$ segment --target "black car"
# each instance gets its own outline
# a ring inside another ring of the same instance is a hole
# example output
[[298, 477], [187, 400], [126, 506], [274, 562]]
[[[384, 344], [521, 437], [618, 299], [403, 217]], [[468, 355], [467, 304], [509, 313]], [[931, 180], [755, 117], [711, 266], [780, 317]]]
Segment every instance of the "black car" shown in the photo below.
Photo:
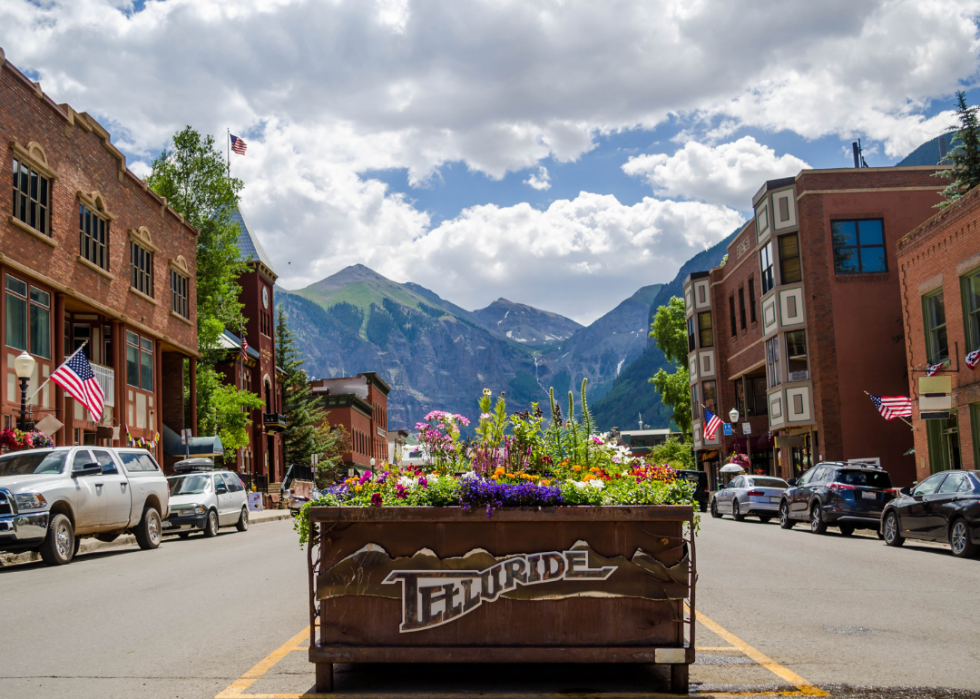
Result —
[[953, 554], [960, 557], [972, 557], [980, 550], [980, 477], [976, 472], [952, 470], [933, 474], [911, 489], [902, 489], [902, 494], [887, 504], [882, 515], [881, 528], [885, 542], [891, 546], [901, 546], [906, 538], [949, 543]]
[[793, 528], [795, 521], [809, 521], [811, 532], [823, 534], [829, 525], [837, 526], [843, 536], [850, 536], [856, 528], [879, 530], [881, 514], [885, 506], [898, 492], [892, 489], [889, 474], [880, 468], [854, 465], [841, 462], [825, 462], [816, 465], [804, 473], [798, 480], [792, 479], [788, 481], [791, 487], [784, 492], [780, 505], [780, 526], [785, 529]]
[[695, 489], [694, 496], [699, 505], [699, 508], [702, 513], [707, 512], [709, 499], [708, 494], [708, 477], [706, 472], [695, 470], [677, 470], [678, 475], [691, 482]]

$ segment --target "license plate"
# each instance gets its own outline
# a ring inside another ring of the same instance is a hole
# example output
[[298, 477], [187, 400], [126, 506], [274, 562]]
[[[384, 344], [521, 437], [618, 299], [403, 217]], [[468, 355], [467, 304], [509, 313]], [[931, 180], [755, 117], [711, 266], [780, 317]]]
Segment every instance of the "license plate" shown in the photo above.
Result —
[[862, 494], [862, 498], [866, 499], [875, 500], [877, 499], [877, 496], [875, 492], [863, 491]]
[[781, 498], [777, 496], [770, 496], [769, 498], [769, 502], [772, 503], [779, 503]]

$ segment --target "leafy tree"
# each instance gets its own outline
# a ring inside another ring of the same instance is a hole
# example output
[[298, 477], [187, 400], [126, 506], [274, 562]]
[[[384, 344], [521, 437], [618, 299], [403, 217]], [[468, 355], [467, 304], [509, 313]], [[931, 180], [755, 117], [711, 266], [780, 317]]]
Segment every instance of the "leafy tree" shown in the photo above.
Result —
[[[208, 424], [213, 424], [226, 452], [231, 452], [249, 445], [248, 426], [253, 423], [253, 411], [264, 409], [264, 402], [260, 397], [248, 391], [238, 390], [234, 385], [224, 384], [219, 381], [211, 390], [209, 408], [213, 414], [209, 416]], [[221, 377], [217, 372], [211, 372], [208, 376]]]
[[970, 190], [980, 184], [980, 123], [977, 116], [978, 106], [967, 106], [965, 92], [959, 90], [956, 94], [959, 124], [948, 129], [956, 133], [953, 140], [956, 144], [947, 153], [942, 162], [952, 164], [952, 169], [939, 171], [934, 175], [941, 178], [954, 180], [943, 189], [944, 200], [938, 204], [936, 208], [945, 208], [959, 199]]
[[647, 460], [652, 463], [661, 464], [667, 464], [674, 468], [681, 469], [694, 469], [694, 463], [693, 452], [690, 444], [682, 443], [673, 438], [670, 438], [663, 444], [653, 447], [650, 452]]
[[662, 368], [649, 381], [657, 389], [663, 403], [672, 410], [672, 420], [687, 440], [690, 436], [692, 425], [689, 378], [687, 367], [687, 336], [684, 301], [678, 297], [672, 297], [668, 303], [658, 309], [651, 326], [651, 335], [668, 360], [677, 365], [677, 370], [670, 375]]
[[284, 433], [284, 451], [286, 464], [309, 464], [314, 455], [318, 457], [317, 467], [320, 483], [329, 483], [336, 479], [342, 462], [342, 456], [348, 449], [348, 436], [342, 425], [334, 427], [330, 425], [317, 397], [312, 394], [306, 371], [302, 367], [304, 362], [297, 348], [294, 336], [289, 329], [284, 308], [280, 305], [277, 312], [276, 335], [276, 346], [277, 362], [285, 375], [283, 383], [283, 400], [287, 423]]

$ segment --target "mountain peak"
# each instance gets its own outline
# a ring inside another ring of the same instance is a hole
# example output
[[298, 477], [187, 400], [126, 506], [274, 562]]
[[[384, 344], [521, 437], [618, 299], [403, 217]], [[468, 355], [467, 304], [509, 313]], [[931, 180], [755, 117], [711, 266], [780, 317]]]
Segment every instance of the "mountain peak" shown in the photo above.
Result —
[[307, 289], [313, 291], [332, 291], [347, 285], [359, 282], [371, 282], [392, 284], [393, 282], [365, 265], [358, 263], [347, 267], [320, 281], [310, 285]]
[[559, 314], [538, 309], [531, 306], [510, 301], [502, 296], [484, 308], [476, 310], [473, 314], [485, 328], [495, 335], [528, 345], [542, 345], [565, 340], [581, 328], [580, 324]]

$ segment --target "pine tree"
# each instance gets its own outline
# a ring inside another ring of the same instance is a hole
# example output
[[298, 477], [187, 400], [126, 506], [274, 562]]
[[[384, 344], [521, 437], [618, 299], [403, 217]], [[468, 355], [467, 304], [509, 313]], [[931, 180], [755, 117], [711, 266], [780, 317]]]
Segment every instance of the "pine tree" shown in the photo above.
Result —
[[343, 453], [347, 450], [347, 434], [342, 426], [331, 427], [317, 397], [312, 394], [307, 373], [302, 367], [304, 362], [296, 345], [295, 339], [287, 324], [287, 319], [283, 306], [277, 309], [276, 338], [276, 351], [277, 363], [285, 375], [283, 383], [283, 402], [287, 425], [284, 434], [284, 452], [286, 464], [310, 464], [313, 456], [317, 456], [318, 481], [327, 485], [335, 479], [339, 470]]
[[977, 116], [978, 106], [967, 106], [965, 92], [957, 91], [957, 112], [959, 124], [948, 129], [955, 132], [953, 140], [956, 145], [948, 151], [942, 162], [951, 164], [953, 168], [937, 172], [935, 176], [954, 180], [943, 189], [944, 200], [938, 204], [936, 208], [945, 208], [959, 199], [970, 190], [980, 184], [980, 123]]

